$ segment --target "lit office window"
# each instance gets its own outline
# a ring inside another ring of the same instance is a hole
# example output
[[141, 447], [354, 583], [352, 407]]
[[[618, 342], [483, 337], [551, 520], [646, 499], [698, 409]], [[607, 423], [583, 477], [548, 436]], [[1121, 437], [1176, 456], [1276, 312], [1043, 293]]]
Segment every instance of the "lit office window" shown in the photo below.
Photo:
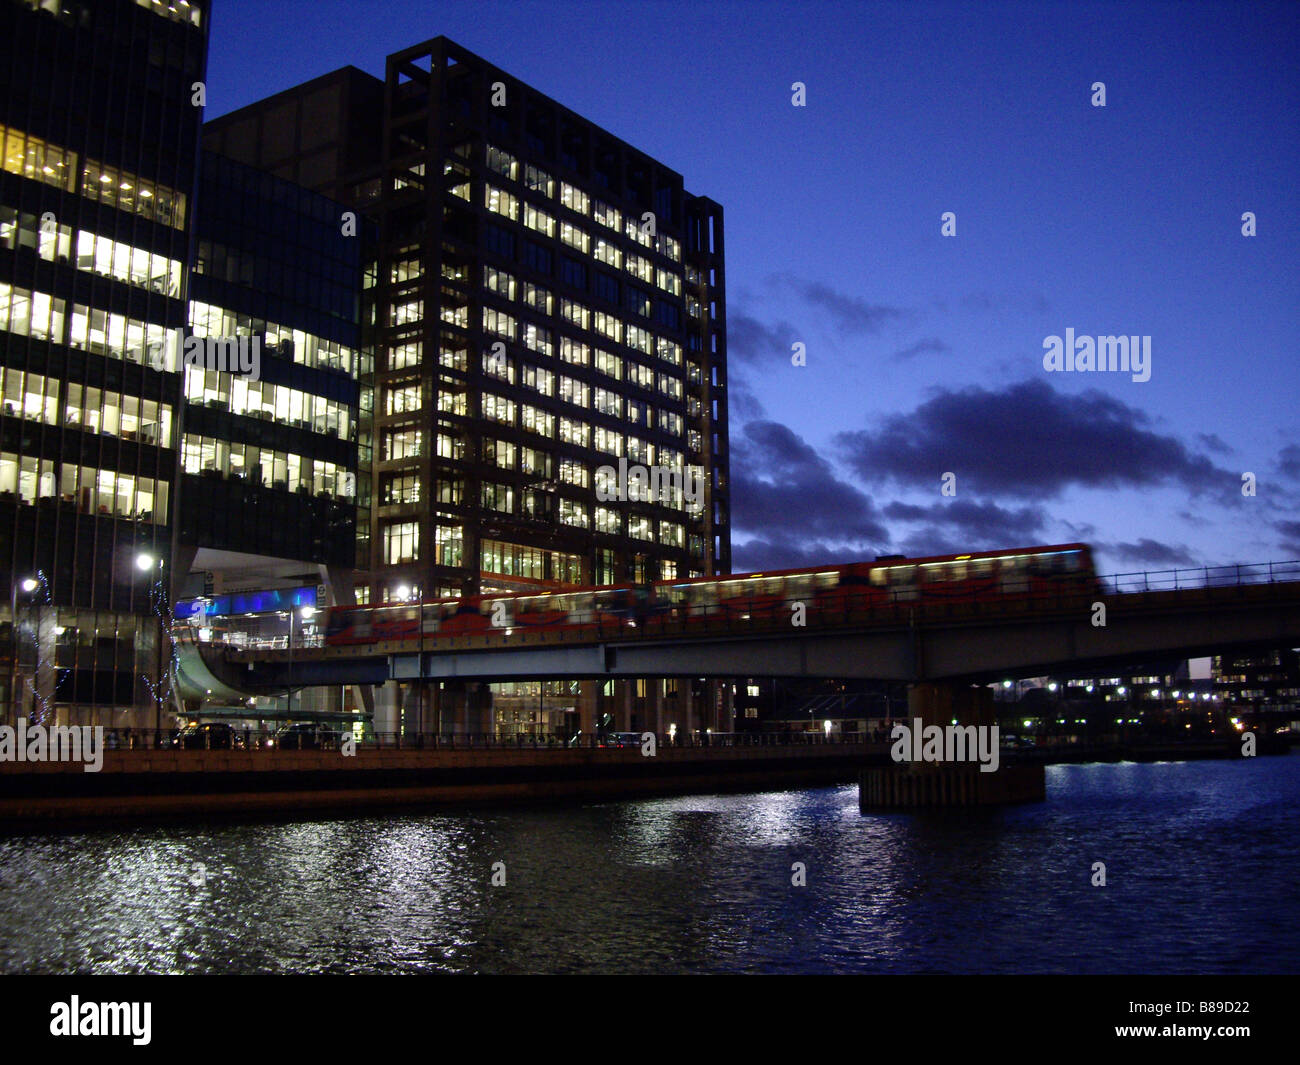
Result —
[[512, 194], [489, 185], [485, 187], [485, 206], [490, 210], [514, 221], [518, 219], [519, 199]]
[[525, 365], [522, 372], [522, 384], [527, 387], [547, 396], [554, 395], [554, 373], [531, 365]]
[[560, 356], [562, 360], [570, 364], [586, 366], [591, 363], [591, 352], [587, 344], [562, 336], [560, 340]]
[[422, 450], [422, 434], [420, 429], [400, 429], [385, 432], [382, 437], [383, 443], [382, 456], [384, 460], [393, 460], [419, 457]]
[[590, 309], [575, 301], [564, 299], [560, 299], [560, 314], [567, 322], [585, 330], [590, 328], [591, 314]]
[[622, 223], [621, 211], [599, 200], [595, 200], [592, 217], [600, 224], [612, 229], [616, 232], [621, 231]]
[[570, 209], [581, 214], [587, 214], [589, 210], [589, 196], [583, 191], [565, 182], [561, 182], [561, 202]]
[[595, 353], [594, 365], [596, 369], [616, 379], [621, 379], [623, 360], [616, 355], [598, 348]]
[[584, 230], [567, 222], [562, 222], [560, 228], [560, 238], [564, 243], [585, 253], [590, 253], [590, 237]]
[[482, 415], [485, 419], [508, 425], [514, 425], [515, 407], [514, 401], [486, 392], [481, 396]]
[[595, 428], [594, 445], [596, 450], [620, 457], [623, 453], [623, 439], [621, 433], [599, 426]]
[[504, 298], [511, 300], [515, 299], [516, 291], [516, 280], [514, 276], [506, 272], [485, 264], [484, 269], [484, 288]]
[[564, 524], [585, 529], [589, 527], [590, 521], [589, 513], [585, 505], [569, 499], [561, 498], [559, 502], [559, 521]]
[[538, 192], [548, 197], [554, 197], [554, 181], [551, 175], [545, 171], [529, 163], [525, 168], [524, 185], [532, 191]]
[[525, 204], [524, 211], [524, 224], [529, 228], [542, 233], [548, 237], [555, 237], [555, 219], [546, 212], [529, 204]]
[[5, 171], [69, 191], [75, 189], [77, 158], [76, 154], [20, 130], [0, 125], [0, 163]]
[[386, 526], [383, 531], [383, 547], [384, 563], [391, 565], [417, 561], [419, 544], [419, 524], [413, 521], [395, 523]]
[[523, 404], [520, 408], [520, 424], [521, 428], [550, 437], [554, 435], [554, 415], [531, 405]]
[[590, 390], [587, 384], [561, 375], [560, 382], [559, 395], [565, 402], [582, 407], [588, 407]]
[[507, 152], [492, 145], [487, 145], [486, 163], [490, 170], [510, 180], [518, 180], [518, 162], [514, 156]]
[[590, 427], [585, 423], [560, 416], [559, 420], [558, 433], [559, 439], [563, 442], [588, 448], [590, 439]]
[[517, 335], [517, 323], [515, 318], [503, 311], [485, 306], [482, 311], [483, 328], [485, 332], [503, 336], [513, 341]]

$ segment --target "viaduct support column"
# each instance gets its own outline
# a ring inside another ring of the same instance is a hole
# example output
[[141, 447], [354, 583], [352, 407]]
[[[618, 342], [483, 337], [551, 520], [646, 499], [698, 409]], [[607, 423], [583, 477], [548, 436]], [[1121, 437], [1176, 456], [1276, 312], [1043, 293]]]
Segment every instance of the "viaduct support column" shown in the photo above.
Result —
[[[859, 776], [861, 810], [946, 806], [997, 805], [1045, 799], [1045, 773], [1042, 765], [1004, 764], [998, 747], [992, 691], [987, 687], [953, 681], [915, 683], [908, 690], [908, 721], [896, 724], [889, 738], [891, 765], [863, 769]], [[907, 726], [904, 734], [898, 725]]]

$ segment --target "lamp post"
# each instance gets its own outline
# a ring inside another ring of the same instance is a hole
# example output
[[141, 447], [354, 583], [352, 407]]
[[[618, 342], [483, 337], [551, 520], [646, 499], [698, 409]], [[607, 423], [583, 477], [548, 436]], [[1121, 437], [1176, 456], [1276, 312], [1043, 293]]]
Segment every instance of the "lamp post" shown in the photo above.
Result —
[[[289, 610], [288, 653], [288, 683], [286, 699], [286, 721], [292, 718], [293, 682], [293, 638], [295, 611]], [[316, 611], [314, 606], [305, 605], [299, 608], [297, 615], [303, 622], [310, 621], [314, 616]]]
[[161, 745], [162, 677], [162, 641], [168, 633], [164, 633], [164, 619], [168, 596], [162, 584], [164, 561], [142, 550], [136, 555], [135, 564], [140, 572], [150, 576], [149, 599], [158, 623], [158, 630], [155, 642], [155, 655], [152, 694], [155, 711], [155, 748]]
[[[19, 688], [20, 674], [18, 663], [19, 655], [19, 641], [20, 629], [17, 612], [17, 595], [20, 584], [23, 592], [29, 596], [44, 583], [44, 577], [40, 576], [11, 581], [11, 635], [12, 649], [10, 669], [10, 707], [15, 728], [22, 708], [22, 700]], [[39, 643], [37, 647], [39, 661]], [[36, 638], [39, 640], [39, 629]]]

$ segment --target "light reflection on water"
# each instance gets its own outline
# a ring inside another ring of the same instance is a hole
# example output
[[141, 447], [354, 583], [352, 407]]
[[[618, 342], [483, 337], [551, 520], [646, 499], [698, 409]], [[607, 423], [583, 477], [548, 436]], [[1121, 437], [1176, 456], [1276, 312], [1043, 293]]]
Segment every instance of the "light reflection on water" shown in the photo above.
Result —
[[[1243, 762], [1066, 766], [1048, 769], [1048, 802], [1003, 810], [860, 816], [855, 787], [617, 803], [527, 811], [491, 810], [280, 824], [148, 829], [0, 839], [0, 971], [7, 972], [985, 972], [1300, 972], [1295, 812], [1300, 803], [1300, 756]], [[1089, 886], [1094, 861], [1106, 862], [1108, 887]], [[807, 887], [791, 886], [794, 862], [806, 865]], [[505, 862], [506, 886], [490, 885], [495, 862]]]

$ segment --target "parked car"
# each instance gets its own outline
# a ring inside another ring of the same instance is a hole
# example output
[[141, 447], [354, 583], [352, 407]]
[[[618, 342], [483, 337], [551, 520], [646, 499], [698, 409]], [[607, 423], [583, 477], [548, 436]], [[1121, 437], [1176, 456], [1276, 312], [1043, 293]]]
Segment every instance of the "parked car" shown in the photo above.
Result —
[[603, 741], [603, 746], [617, 748], [639, 748], [642, 743], [641, 733], [626, 732], [626, 733], [608, 733]]
[[284, 750], [328, 749], [337, 749], [341, 741], [341, 734], [330, 726], [313, 723], [298, 723], [286, 726], [278, 731], [275, 738], [275, 747]]
[[211, 722], [188, 726], [180, 732], [179, 746], [186, 749], [232, 749], [234, 745], [234, 733], [230, 725], [222, 722]]

